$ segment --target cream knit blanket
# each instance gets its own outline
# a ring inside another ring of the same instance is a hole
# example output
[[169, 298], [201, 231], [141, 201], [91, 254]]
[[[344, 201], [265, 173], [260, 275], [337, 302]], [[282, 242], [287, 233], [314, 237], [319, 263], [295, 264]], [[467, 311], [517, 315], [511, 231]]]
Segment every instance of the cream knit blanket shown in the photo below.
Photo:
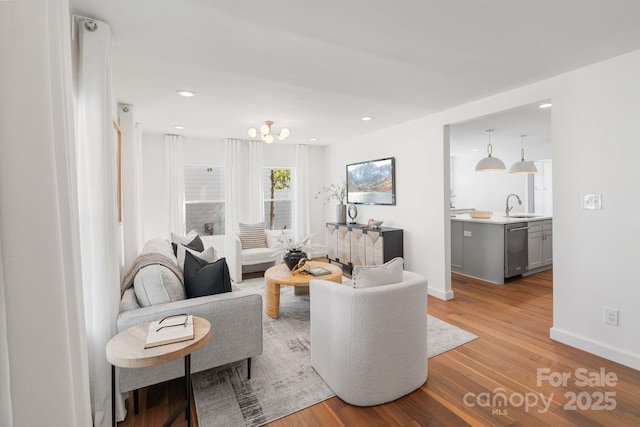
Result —
[[152, 252], [150, 253], [142, 254], [138, 256], [129, 270], [124, 277], [121, 286], [121, 297], [127, 289], [132, 286], [136, 275], [143, 267], [150, 265], [161, 265], [167, 268], [177, 276], [183, 286], [184, 286], [184, 280], [182, 271], [178, 267], [173, 260], [164, 255], [159, 253]]

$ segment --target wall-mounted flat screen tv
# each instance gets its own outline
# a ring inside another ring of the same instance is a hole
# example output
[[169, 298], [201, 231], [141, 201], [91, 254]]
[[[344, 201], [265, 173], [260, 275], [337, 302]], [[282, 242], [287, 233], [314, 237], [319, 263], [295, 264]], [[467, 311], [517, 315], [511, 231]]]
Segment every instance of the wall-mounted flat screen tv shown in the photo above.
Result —
[[395, 157], [350, 164], [346, 166], [347, 184], [347, 204], [353, 204], [384, 205], [396, 205], [395, 186]]

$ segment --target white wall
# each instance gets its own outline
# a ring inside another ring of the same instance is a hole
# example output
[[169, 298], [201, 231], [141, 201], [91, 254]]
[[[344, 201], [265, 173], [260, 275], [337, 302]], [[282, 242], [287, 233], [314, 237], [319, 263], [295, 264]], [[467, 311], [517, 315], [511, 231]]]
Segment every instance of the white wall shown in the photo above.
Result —
[[[628, 215], [639, 210], [640, 200], [628, 196], [637, 194], [640, 171], [633, 163], [640, 157], [640, 146], [635, 122], [640, 115], [640, 50], [632, 53], [537, 83], [500, 94], [332, 146], [327, 152], [328, 184], [333, 176], [342, 176], [346, 163], [394, 155], [397, 162], [397, 207], [363, 207], [360, 218], [374, 217], [385, 220], [386, 225], [403, 228], [405, 232], [405, 255], [407, 268], [427, 275], [430, 294], [445, 298], [452, 296], [450, 285], [449, 156], [448, 137], [443, 137], [443, 126], [547, 99], [552, 99], [552, 134], [554, 225], [554, 325], [550, 333], [553, 338], [640, 370], [640, 312], [640, 288], [629, 276], [640, 258], [640, 250], [631, 237], [640, 236], [640, 226]], [[582, 211], [581, 202], [583, 194], [602, 193], [603, 211]], [[603, 324], [604, 305], [620, 310], [620, 327]], [[332, 212], [326, 209], [324, 218], [332, 220]]]
[[[524, 212], [525, 191], [527, 177], [523, 174], [510, 174], [506, 171], [494, 172], [475, 172], [475, 167], [478, 162], [478, 158], [469, 156], [452, 157], [452, 164], [455, 194], [455, 207], [460, 208], [474, 208], [478, 210], [492, 211], [495, 217], [504, 215], [506, 198], [511, 193], [517, 194], [523, 202], [522, 206], [517, 205], [516, 200], [512, 198], [511, 203], [514, 208], [512, 212]], [[507, 168], [509, 168], [510, 164], [504, 160]]]
[[[476, 172], [475, 167], [479, 160], [484, 157], [487, 153], [472, 153], [468, 155], [460, 155], [451, 157], [453, 186], [456, 196], [454, 205], [458, 208], [472, 208], [494, 212], [494, 216], [502, 216], [505, 212], [506, 197], [513, 192], [522, 199], [523, 205], [518, 205], [513, 197], [510, 205], [514, 206], [512, 213], [521, 213], [526, 212], [525, 208], [527, 192], [526, 190], [527, 174], [509, 174], [508, 170], [513, 163], [520, 160], [520, 146], [513, 145], [509, 147], [500, 147], [499, 156], [494, 148], [494, 155], [502, 160], [505, 164], [507, 170], [496, 172]], [[525, 149], [526, 160], [548, 159], [552, 156], [551, 149], [545, 145], [544, 149], [532, 147]], [[533, 206], [528, 210], [533, 213]]]
[[[395, 157], [396, 197], [396, 206], [379, 206], [359, 205], [357, 222], [364, 223], [370, 218], [384, 220], [384, 226], [404, 229], [404, 248], [405, 268], [425, 274], [429, 282], [429, 293], [444, 299], [451, 299], [450, 281], [447, 277], [444, 246], [446, 233], [443, 227], [445, 220], [445, 196], [446, 198], [446, 218], [449, 218], [448, 206], [449, 192], [448, 185], [445, 195], [443, 178], [445, 158], [448, 166], [450, 153], [444, 151], [443, 142], [443, 123], [431, 116], [389, 128], [329, 147], [327, 163], [329, 174], [328, 184], [345, 178], [345, 166], [350, 163], [387, 157]], [[325, 210], [325, 220], [335, 221], [335, 210], [332, 206]]]
[[[637, 196], [640, 171], [636, 164], [640, 154], [637, 121], [640, 116], [640, 50], [630, 54], [575, 71], [561, 77], [553, 98], [552, 130], [554, 170], [553, 180], [554, 226], [554, 324], [552, 338], [571, 344], [640, 370], [640, 309], [640, 289], [633, 273], [640, 259], [640, 249], [634, 239], [640, 237], [640, 227], [631, 215], [640, 209], [640, 201]], [[603, 194], [602, 211], [582, 210], [582, 196], [592, 193]], [[620, 309], [620, 327], [614, 327], [603, 323], [604, 306]]]

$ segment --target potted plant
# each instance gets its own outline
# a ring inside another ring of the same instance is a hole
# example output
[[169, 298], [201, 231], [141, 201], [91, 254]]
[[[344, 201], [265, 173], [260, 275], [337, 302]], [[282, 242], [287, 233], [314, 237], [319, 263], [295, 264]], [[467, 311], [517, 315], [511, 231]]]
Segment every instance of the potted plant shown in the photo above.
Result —
[[326, 187], [322, 187], [315, 196], [316, 199], [323, 195], [324, 199], [323, 204], [326, 205], [334, 199], [339, 202], [336, 208], [336, 223], [346, 223], [346, 205], [343, 203], [346, 196], [346, 184], [344, 179], [337, 184], [331, 184]]

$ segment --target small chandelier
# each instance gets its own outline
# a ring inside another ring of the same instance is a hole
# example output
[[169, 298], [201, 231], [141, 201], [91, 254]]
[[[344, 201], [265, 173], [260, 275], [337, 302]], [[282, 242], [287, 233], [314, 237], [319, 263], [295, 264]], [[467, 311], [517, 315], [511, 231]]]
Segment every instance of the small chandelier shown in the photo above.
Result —
[[[271, 128], [274, 122], [269, 120], [264, 122], [266, 123], [260, 127], [259, 130], [262, 140], [269, 144], [274, 141], [274, 136]], [[286, 128], [282, 128], [277, 135], [278, 140], [283, 140], [290, 135], [290, 131]], [[258, 132], [255, 128], [250, 128], [248, 131], [248, 135], [253, 138], [257, 136]]]
[[476, 166], [475, 171], [500, 171], [505, 169], [504, 163], [499, 159], [495, 157], [492, 157], [492, 153], [491, 134], [494, 130], [490, 129], [486, 131], [489, 135], [489, 143], [487, 149], [488, 156], [480, 160]]
[[510, 174], [527, 174], [536, 173], [537, 169], [533, 161], [526, 161], [524, 154], [524, 139], [527, 135], [521, 135], [521, 160], [514, 163], [511, 167], [509, 171]]

